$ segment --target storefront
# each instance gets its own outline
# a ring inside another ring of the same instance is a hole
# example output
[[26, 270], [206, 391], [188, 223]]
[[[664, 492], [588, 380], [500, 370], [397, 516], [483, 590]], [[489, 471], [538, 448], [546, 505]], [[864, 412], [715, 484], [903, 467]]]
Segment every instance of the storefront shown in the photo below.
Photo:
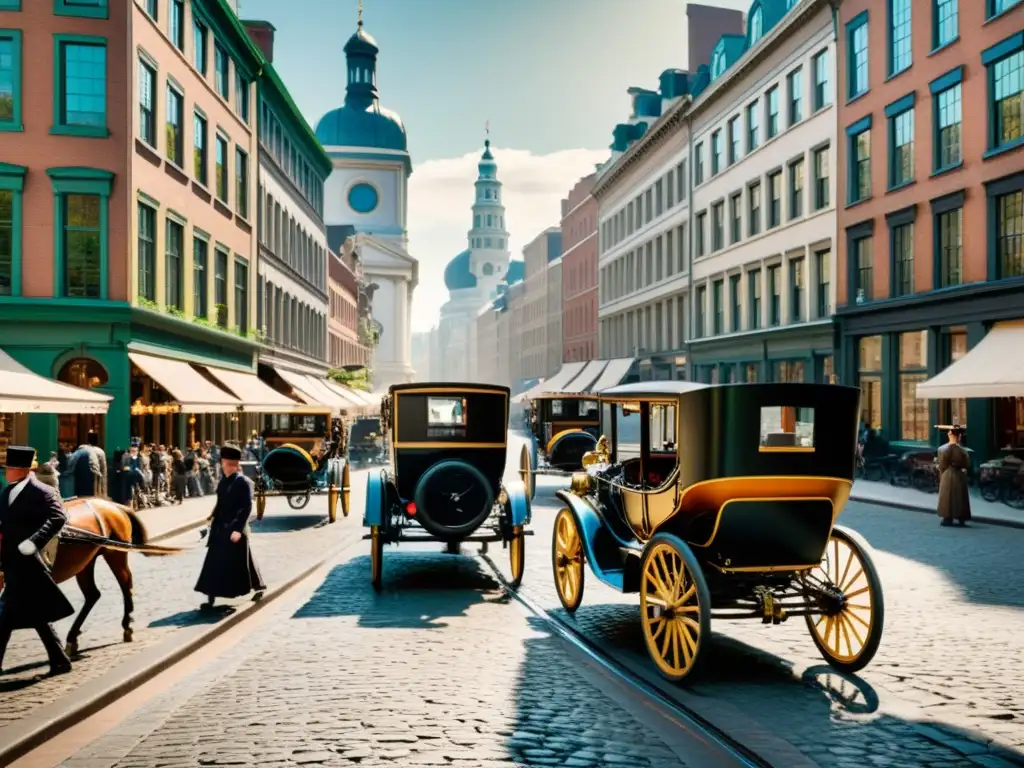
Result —
[[690, 342], [692, 380], [707, 383], [806, 382], [833, 383], [835, 378], [833, 350], [834, 332], [831, 320], [694, 340]]
[[[869, 304], [843, 307], [837, 316], [837, 344], [840, 350], [840, 382], [862, 388], [861, 419], [897, 448], [935, 446], [946, 439], [933, 425], [956, 423], [968, 425], [967, 443], [981, 462], [1024, 448], [1024, 357], [1024, 332], [1003, 323], [1024, 318], [1024, 285], [1007, 282], [978, 283], [957, 289], [955, 294], [939, 291]], [[979, 389], [980, 383], [1005, 382], [1001, 389]], [[938, 375], [955, 365], [956, 373], [944, 378]], [[992, 329], [1000, 329], [989, 339]]]

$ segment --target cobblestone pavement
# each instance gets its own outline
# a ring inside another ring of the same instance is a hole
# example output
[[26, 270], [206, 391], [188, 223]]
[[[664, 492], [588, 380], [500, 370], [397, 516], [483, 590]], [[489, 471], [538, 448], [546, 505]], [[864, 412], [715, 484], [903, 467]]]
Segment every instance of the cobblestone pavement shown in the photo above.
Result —
[[290, 766], [462, 765], [483, 768], [522, 766], [618, 766], [670, 768], [683, 765], [675, 752], [610, 697], [599, 691], [568, 655], [564, 642], [545, 633], [515, 602], [511, 604], [475, 558], [421, 552], [385, 549], [384, 590], [379, 596], [369, 586], [369, 561], [361, 548], [333, 567], [324, 581], [304, 599], [290, 605], [284, 600], [258, 634], [204, 667], [64, 763], [65, 768], [186, 768], [209, 765], [240, 765], [279, 768]]
[[[134, 579], [135, 622], [133, 643], [123, 644], [121, 625], [123, 602], [118, 585], [105, 562], [96, 565], [97, 585], [103, 595], [86, 620], [79, 642], [82, 656], [74, 661], [73, 673], [59, 677], [39, 679], [48, 668], [44, 652], [35, 633], [27, 630], [15, 632], [4, 660], [5, 674], [0, 677], [0, 727], [12, 725], [38, 707], [52, 703], [82, 685], [110, 671], [114, 666], [173, 637], [175, 632], [194, 625], [218, 621], [224, 614], [201, 615], [197, 610], [204, 597], [193, 591], [207, 548], [200, 545], [180, 555], [157, 558], [131, 554], [129, 560]], [[331, 526], [313, 527], [326, 517], [326, 496], [314, 496], [305, 510], [292, 511], [283, 497], [270, 497], [263, 521], [252, 521], [252, 548], [268, 588], [287, 581], [327, 553], [346, 537], [361, 536], [361, 507], [365, 481], [361, 474], [353, 473], [352, 515]], [[84, 600], [74, 579], [61, 585], [77, 612]], [[161, 545], [187, 545], [199, 542], [197, 531], [165, 541]], [[57, 624], [59, 636], [65, 637], [74, 617], [70, 617]], [[233, 602], [245, 604], [246, 597]]]
[[[715, 634], [701, 678], [688, 691], [730, 703], [822, 765], [934, 766], [979, 765], [994, 768], [1024, 761], [1024, 558], [1024, 531], [980, 524], [964, 529], [939, 527], [937, 519], [914, 512], [850, 502], [839, 522], [861, 532], [874, 546], [886, 601], [885, 631], [877, 657], [858, 677], [842, 677], [823, 664], [800, 618], [775, 627], [748, 621], [715, 621]], [[635, 668], [654, 674], [640, 634], [638, 598], [606, 588], [587, 570], [584, 601], [575, 618], [566, 618], [555, 593], [550, 557], [552, 523], [560, 504], [553, 494], [561, 484], [554, 478], [539, 479], [523, 593]], [[496, 551], [495, 559], [507, 573], [507, 557]], [[509, 449], [519, 451], [515, 437]]]

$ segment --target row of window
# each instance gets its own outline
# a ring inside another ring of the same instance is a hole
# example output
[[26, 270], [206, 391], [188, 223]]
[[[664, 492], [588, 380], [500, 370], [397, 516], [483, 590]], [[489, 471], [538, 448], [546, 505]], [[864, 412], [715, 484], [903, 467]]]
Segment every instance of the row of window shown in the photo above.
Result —
[[[808, 191], [805, 179], [805, 157], [801, 156], [790, 161], [786, 167], [768, 173], [765, 178], [749, 182], [743, 190], [737, 191], [710, 206], [710, 222], [708, 209], [698, 212], [695, 217], [693, 250], [697, 259], [741, 242], [746, 237], [754, 237], [781, 226], [784, 220], [793, 221], [804, 216], [806, 208], [805, 195], [810, 194], [810, 211], [814, 213], [830, 206], [829, 146], [823, 146], [811, 151], [812, 183]], [[762, 187], [767, 189], [767, 203], [762, 205]]]
[[321, 291], [326, 290], [327, 284], [326, 266], [327, 249], [313, 234], [306, 231], [296, 219], [260, 185], [258, 190], [259, 220], [259, 240], [277, 258], [293, 269], [306, 281]]
[[319, 360], [324, 359], [326, 351], [327, 327], [327, 316], [316, 308], [291, 295], [285, 290], [259, 276], [257, 283], [257, 323], [265, 331], [267, 340], [278, 346], [288, 348]]
[[324, 181], [296, 146], [292, 144], [276, 115], [266, 102], [261, 102], [261, 118], [259, 122], [259, 141], [268, 153], [273, 156], [278, 166], [301, 193], [319, 217], [323, 219], [323, 207]]
[[637, 354], [664, 352], [680, 348], [687, 338], [689, 301], [686, 293], [679, 293], [618, 314], [599, 318], [599, 336], [603, 359], [631, 357]]
[[333, 368], [339, 368], [349, 365], [366, 365], [370, 363], [368, 350], [363, 346], [341, 337], [331, 332], [328, 337], [330, 342], [329, 359], [329, 365]]
[[597, 318], [597, 306], [593, 296], [575, 302], [570, 305], [564, 305], [562, 313], [563, 336], [570, 338], [591, 332], [593, 325], [593, 318]]
[[357, 329], [358, 322], [358, 311], [353, 299], [342, 298], [342, 294], [332, 288], [329, 291], [329, 318], [354, 331]]
[[[197, 104], [192, 104], [191, 137], [191, 160], [185, 159], [187, 102], [183, 88], [168, 77], [165, 87], [163, 131], [159, 130], [158, 76], [156, 63], [147, 57], [139, 57], [139, 124], [140, 138], [157, 152], [162, 139], [166, 160], [184, 173], [191, 172], [192, 178], [202, 186], [210, 188], [210, 129], [208, 116]], [[233, 184], [229, 165], [231, 138], [218, 127], [213, 131], [214, 149], [212, 161], [214, 178], [212, 188], [216, 198], [229, 206], [233, 191], [235, 210], [240, 217], [247, 219], [249, 215], [249, 156], [238, 144], [234, 151], [234, 179]]]
[[[707, 152], [703, 140], [695, 144], [693, 162], [693, 182], [695, 187], [714, 177], [782, 132], [780, 83], [776, 83], [767, 89], [762, 96], [747, 104], [742, 115], [738, 113], [729, 118], [724, 126], [711, 131]], [[812, 75], [810, 97], [812, 115], [831, 103], [829, 50], [823, 49], [811, 57], [810, 68]], [[786, 75], [786, 128], [792, 128], [807, 116], [804, 105], [807, 94], [802, 63]], [[710, 164], [710, 175], [705, 175], [706, 163]]]
[[[161, 304], [170, 311], [213, 322], [226, 329], [233, 316], [233, 326], [243, 335], [249, 331], [248, 291], [249, 281], [248, 262], [239, 256], [232, 257], [228, 251], [210, 242], [207, 236], [170, 215], [163, 216], [163, 248], [158, 239], [160, 217], [156, 208], [140, 201], [137, 209], [138, 225], [137, 257], [138, 297], [149, 302]], [[158, 264], [161, 260], [163, 265], [163, 296], [158, 298], [157, 285]], [[186, 300], [186, 284], [191, 284], [190, 301]]]
[[764, 382], [787, 383], [834, 383], [834, 356], [821, 354], [803, 359], [775, 359], [753, 362], [694, 364], [692, 374], [694, 381], [711, 384], [728, 383], [753, 383]]
[[622, 208], [603, 221], [600, 230], [600, 251], [602, 255], [648, 225], [678, 204], [682, 204], [686, 200], [687, 190], [686, 168], [688, 164], [683, 160], [661, 177]]
[[597, 346], [596, 335], [593, 338], [582, 341], [570, 342], [566, 343], [563, 352], [563, 362], [583, 362], [597, 359], [598, 351]]
[[597, 286], [597, 271], [596, 267], [597, 257], [595, 248], [590, 248], [586, 253], [578, 252], [572, 254], [567, 258], [563, 257], [562, 265], [563, 275], [563, 296], [570, 298], [584, 291], [591, 290]]
[[[776, 264], [749, 266], [743, 271], [711, 279], [695, 288], [696, 308], [694, 339], [801, 322], [811, 319], [828, 319], [831, 315], [831, 251], [814, 252], [810, 265], [803, 255]], [[808, 283], [813, 285], [813, 292], [807, 292]], [[784, 294], [783, 278], [787, 281]], [[766, 294], [767, 302], [761, 301]]]
[[687, 225], [683, 224], [669, 231], [660, 233], [652, 239], [601, 267], [599, 283], [600, 303], [604, 305], [618, 300], [676, 275], [686, 275], [688, 267], [688, 254]]

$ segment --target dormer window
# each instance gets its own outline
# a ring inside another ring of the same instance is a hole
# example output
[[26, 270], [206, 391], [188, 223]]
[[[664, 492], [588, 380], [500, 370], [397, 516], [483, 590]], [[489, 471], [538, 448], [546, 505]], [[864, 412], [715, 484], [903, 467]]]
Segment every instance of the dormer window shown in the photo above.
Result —
[[724, 46], [720, 43], [716, 48], [712, 56], [711, 69], [711, 78], [713, 80], [723, 74], [726, 68], [726, 56]]
[[757, 42], [763, 35], [763, 19], [762, 8], [759, 6], [752, 11], [750, 22], [750, 31], [749, 36], [751, 45]]

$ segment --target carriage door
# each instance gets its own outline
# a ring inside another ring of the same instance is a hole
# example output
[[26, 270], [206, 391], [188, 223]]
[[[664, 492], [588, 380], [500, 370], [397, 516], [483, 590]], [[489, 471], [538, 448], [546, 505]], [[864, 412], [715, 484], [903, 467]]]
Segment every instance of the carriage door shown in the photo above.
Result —
[[643, 533], [649, 537], [659, 526], [673, 514], [678, 500], [678, 482], [670, 482], [678, 467], [677, 421], [678, 411], [677, 405], [662, 403], [645, 403], [642, 410], [643, 419], [641, 423], [642, 438], [641, 464], [643, 483]]

